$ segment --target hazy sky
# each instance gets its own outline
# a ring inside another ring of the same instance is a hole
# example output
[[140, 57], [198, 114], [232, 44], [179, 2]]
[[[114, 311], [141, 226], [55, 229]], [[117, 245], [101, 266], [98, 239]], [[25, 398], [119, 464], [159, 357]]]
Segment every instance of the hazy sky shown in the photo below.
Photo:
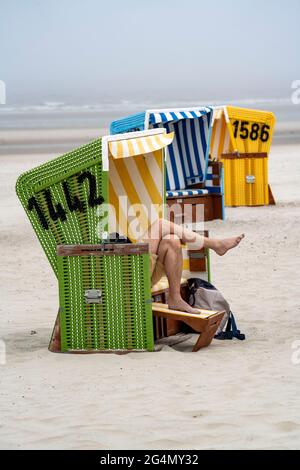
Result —
[[291, 92], [291, 81], [300, 78], [300, 0], [109, 0], [0, 0], [0, 78], [6, 82], [9, 103], [21, 99], [25, 102], [66, 98], [72, 102], [108, 99], [152, 99], [200, 100], [266, 97], [288, 97]]

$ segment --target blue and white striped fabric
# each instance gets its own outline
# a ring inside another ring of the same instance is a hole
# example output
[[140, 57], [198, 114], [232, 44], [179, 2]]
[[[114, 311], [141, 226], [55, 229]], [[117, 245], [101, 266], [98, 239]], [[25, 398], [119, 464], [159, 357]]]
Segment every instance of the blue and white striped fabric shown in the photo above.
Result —
[[167, 197], [177, 197], [192, 196], [205, 195], [209, 194], [209, 190], [201, 189], [197, 189], [199, 190], [187, 190], [171, 191], [167, 191]]
[[155, 128], [160, 127], [164, 127], [169, 132], [174, 132], [175, 136], [172, 144], [167, 147], [167, 158], [166, 162], [167, 170], [167, 175], [166, 182], [167, 190], [173, 191], [186, 189], [188, 180], [192, 178], [197, 178], [199, 182], [204, 182], [206, 177], [208, 162], [210, 139], [211, 134], [212, 108], [207, 107], [189, 111], [187, 110], [177, 111], [168, 110], [162, 111], [154, 111], [149, 113], [149, 127]]
[[144, 130], [145, 120], [145, 112], [142, 113], [134, 114], [118, 120], [112, 121], [111, 125], [110, 126], [110, 132], [112, 135], [117, 134], [131, 132], [142, 131]]
[[194, 196], [198, 196], [212, 194], [222, 194], [222, 188], [219, 186], [212, 186], [202, 189], [193, 189], [195, 190], [190, 189], [173, 191], [167, 191], [166, 194], [167, 197], [175, 197]]
[[213, 110], [209, 107], [204, 107], [196, 110], [194, 109], [189, 111], [187, 110], [178, 111], [176, 110], [166, 110], [162, 112], [150, 112], [149, 119], [149, 124], [157, 124], [181, 120], [186, 119], [196, 119], [208, 114]]

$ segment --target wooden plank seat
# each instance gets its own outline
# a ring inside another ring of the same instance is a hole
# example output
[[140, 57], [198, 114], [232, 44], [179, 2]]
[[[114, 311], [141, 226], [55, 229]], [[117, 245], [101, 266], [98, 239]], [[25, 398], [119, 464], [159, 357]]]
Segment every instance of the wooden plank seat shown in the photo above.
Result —
[[190, 327], [196, 332], [200, 334], [192, 350], [194, 353], [201, 349], [210, 345], [221, 322], [225, 313], [225, 311], [220, 312], [216, 311], [199, 310], [199, 314], [192, 314], [174, 310], [170, 310], [166, 304], [158, 303], [152, 303], [152, 311], [154, 316], [168, 320], [170, 320], [182, 322]]
[[[165, 337], [175, 336], [176, 335], [183, 332], [184, 328], [184, 324], [176, 319], [167, 318], [160, 317], [153, 315], [153, 319], [154, 337], [155, 341]], [[158, 303], [167, 304], [168, 300], [169, 291], [169, 287], [167, 278], [163, 277], [157, 285], [153, 286], [152, 291], [152, 297], [153, 303]], [[189, 290], [187, 280], [182, 278], [181, 283], [181, 295], [184, 300], [189, 301]]]

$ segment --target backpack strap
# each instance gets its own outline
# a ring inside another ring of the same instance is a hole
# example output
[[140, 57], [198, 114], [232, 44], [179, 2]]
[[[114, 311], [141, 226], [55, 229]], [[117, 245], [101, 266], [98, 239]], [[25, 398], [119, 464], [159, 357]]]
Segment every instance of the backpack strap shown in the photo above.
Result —
[[195, 301], [195, 294], [197, 290], [194, 283], [189, 283], [189, 290], [190, 298], [190, 302], [189, 302], [192, 307], [194, 307], [196, 299]]
[[232, 312], [230, 312], [230, 314], [225, 331], [221, 332], [217, 335], [216, 334], [215, 339], [222, 340], [233, 340], [231, 339], [236, 338], [239, 340], [243, 341], [246, 339], [245, 335], [240, 332], [237, 327], [236, 323], [235, 318]]
[[236, 323], [235, 318], [232, 312], [230, 314], [231, 324], [231, 328], [233, 336], [233, 337], [238, 339], [242, 341], [246, 339], [245, 335], [240, 332], [240, 330], [238, 330]]

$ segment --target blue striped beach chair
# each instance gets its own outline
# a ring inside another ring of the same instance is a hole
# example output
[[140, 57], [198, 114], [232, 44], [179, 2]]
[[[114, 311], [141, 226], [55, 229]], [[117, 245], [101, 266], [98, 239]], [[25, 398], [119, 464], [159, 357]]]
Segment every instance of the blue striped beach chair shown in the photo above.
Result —
[[164, 128], [169, 132], [174, 132], [175, 137], [172, 144], [168, 146], [166, 157], [166, 194], [167, 202], [170, 206], [175, 203], [183, 205], [188, 204], [195, 205], [202, 204], [204, 208], [204, 220], [224, 219], [222, 165], [218, 162], [211, 162], [209, 158], [210, 143], [212, 128], [213, 109], [209, 107], [201, 107], [197, 108], [181, 109], [150, 110], [112, 122], [110, 128], [111, 134], [138, 131], [154, 128]]

